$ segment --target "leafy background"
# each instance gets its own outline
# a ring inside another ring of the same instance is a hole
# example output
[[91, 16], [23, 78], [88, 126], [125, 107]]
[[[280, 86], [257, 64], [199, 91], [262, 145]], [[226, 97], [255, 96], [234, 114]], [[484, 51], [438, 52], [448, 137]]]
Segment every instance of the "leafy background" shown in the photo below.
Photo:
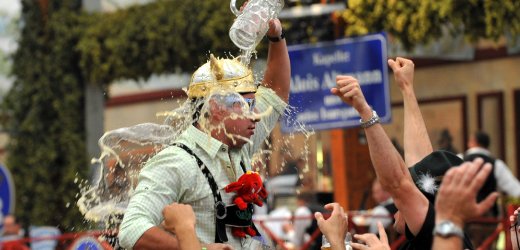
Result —
[[[13, 56], [12, 74], [16, 80], [2, 102], [3, 128], [9, 132], [8, 157], [7, 164], [12, 172], [16, 187], [16, 214], [24, 225], [55, 225], [66, 231], [84, 227], [83, 220], [75, 206], [79, 189], [75, 179], [87, 179], [88, 169], [85, 140], [85, 102], [84, 89], [87, 84], [96, 84], [105, 89], [113, 81], [123, 79], [147, 79], [153, 74], [191, 72], [208, 58], [209, 53], [237, 52], [228, 37], [228, 30], [234, 18], [230, 13], [228, 3], [217, 0], [194, 1], [190, 0], [159, 1], [110, 13], [87, 13], [81, 10], [81, 0], [24, 0], [20, 25], [22, 29], [18, 49]], [[497, 40], [507, 32], [516, 38], [520, 33], [520, 1], [508, 0], [470, 0], [466, 1], [434, 0], [415, 1], [411, 0], [350, 0], [346, 10], [338, 14], [344, 22], [344, 36], [362, 35], [373, 32], [386, 31], [408, 48], [435, 40], [441, 33], [441, 26], [449, 27], [453, 33], [463, 32], [470, 42], [483, 38]], [[298, 27], [289, 20], [284, 23], [284, 27]], [[265, 46], [259, 50], [265, 54]]]

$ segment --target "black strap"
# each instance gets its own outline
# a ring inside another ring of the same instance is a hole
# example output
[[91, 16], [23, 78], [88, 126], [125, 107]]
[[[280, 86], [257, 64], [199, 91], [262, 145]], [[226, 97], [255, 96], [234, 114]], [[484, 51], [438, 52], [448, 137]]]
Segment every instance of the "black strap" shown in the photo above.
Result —
[[281, 36], [275, 37], [267, 36], [268, 40], [272, 42], [276, 42], [275, 43], [280, 41], [284, 39], [285, 37], [285, 31], [284, 33], [283, 29], [280, 35]]
[[219, 217], [225, 217], [227, 212], [226, 211], [226, 207], [224, 203], [218, 190], [218, 186], [211, 173], [204, 163], [200, 159], [192, 150], [185, 145], [180, 143], [174, 143], [173, 145], [181, 148], [191, 155], [195, 158], [199, 167], [206, 178], [208, 182], [212, 191], [215, 203], [216, 220], [215, 237], [215, 243], [223, 243], [228, 241], [227, 235], [225, 229], [225, 224], [220, 222]]
[[180, 143], [175, 143], [172, 145], [179, 147], [183, 149], [195, 158], [199, 167], [207, 179], [211, 189], [214, 197], [215, 203], [222, 202], [222, 199], [220, 194], [218, 191], [218, 186], [211, 173], [204, 163], [200, 159], [197, 155], [195, 155], [193, 151], [185, 145]]
[[[214, 178], [209, 170], [199, 157], [188, 147], [186, 145], [179, 143], [174, 143], [173, 145], [181, 148], [191, 155], [195, 158], [199, 167], [206, 178], [210, 187], [212, 191], [215, 203], [216, 221], [215, 243], [223, 243], [228, 241], [228, 240], [225, 228], [226, 224], [230, 225], [234, 225], [234, 222], [240, 222], [239, 220], [235, 220], [231, 218], [227, 218], [228, 212], [228, 208], [232, 210], [235, 205], [231, 206], [227, 206], [222, 200], [220, 193], [218, 190], [218, 186]], [[247, 171], [244, 163], [240, 160], [240, 165], [245, 175]], [[260, 235], [253, 223], [251, 223], [253, 228], [257, 233], [257, 235]], [[253, 212], [252, 206], [248, 206], [248, 211]]]
[[[202, 161], [190, 148], [183, 144], [179, 143], [174, 143], [173, 145], [181, 148], [191, 155], [195, 158], [199, 167], [207, 179], [211, 189], [214, 197], [215, 203], [222, 202], [222, 199], [220, 194], [218, 191], [218, 186], [214, 178], [209, 170]], [[245, 165], [242, 160], [241, 162], [240, 160], [240, 165], [244, 173], [244, 175], [247, 171]]]
[[246, 171], [247, 173], [246, 168], [244, 164], [243, 161], [240, 161], [240, 165], [245, 175]]

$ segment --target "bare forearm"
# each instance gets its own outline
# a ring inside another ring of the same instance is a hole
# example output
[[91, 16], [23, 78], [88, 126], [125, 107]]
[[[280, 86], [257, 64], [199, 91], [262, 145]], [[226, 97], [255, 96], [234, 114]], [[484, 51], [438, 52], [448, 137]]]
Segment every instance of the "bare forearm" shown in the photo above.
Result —
[[[400, 186], [405, 177], [407, 178], [408, 171], [403, 160], [393, 145], [380, 124], [377, 124], [365, 129], [365, 131], [369, 147], [370, 157], [376, 173], [382, 186], [386, 188], [391, 192]], [[366, 111], [360, 114], [363, 120], [368, 120], [372, 116], [371, 111]]]
[[[409, 172], [401, 156], [397, 151], [386, 134], [383, 128], [380, 124], [376, 124], [364, 130], [367, 138], [371, 160], [380, 183], [385, 190], [389, 192], [394, 200], [396, 207], [398, 208], [412, 233], [417, 234], [422, 227], [428, 210], [428, 201], [424, 195], [422, 195], [413, 182]], [[362, 119], [367, 121], [371, 116], [371, 110], [360, 112]]]
[[404, 149], [406, 166], [412, 166], [431, 153], [433, 150], [429, 136], [415, 95], [412, 88], [411, 90], [402, 90], [404, 105]]
[[281, 99], [287, 102], [288, 100], [290, 84], [290, 73], [291, 75], [290, 62], [288, 52], [285, 39], [278, 42], [269, 42], [269, 51], [267, 61], [267, 68], [265, 72], [263, 81], [263, 85], [274, 90]]
[[343, 241], [339, 242], [337, 242], [331, 243], [331, 250], [346, 250], [346, 249], [345, 245]]
[[182, 250], [201, 249], [201, 245], [196, 235], [195, 230], [194, 228], [181, 228], [176, 231], [178, 232], [176, 235], [179, 242], [180, 249]]
[[143, 234], [136, 243], [132, 249], [170, 249], [175, 250], [179, 249], [179, 243], [176, 237], [169, 233], [163, 230], [158, 227], [152, 227]]

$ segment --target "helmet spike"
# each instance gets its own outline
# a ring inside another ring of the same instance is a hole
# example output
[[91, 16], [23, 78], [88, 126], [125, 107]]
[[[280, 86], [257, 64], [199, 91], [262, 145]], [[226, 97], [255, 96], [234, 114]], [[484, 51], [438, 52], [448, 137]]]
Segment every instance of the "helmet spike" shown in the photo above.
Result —
[[258, 87], [255, 82], [251, 69], [236, 59], [218, 59], [211, 53], [208, 62], [198, 68], [192, 75], [189, 87], [188, 88], [188, 97], [193, 98], [205, 97], [214, 89], [227, 89], [236, 91], [238, 93], [247, 93], [256, 92]]
[[218, 61], [213, 54], [210, 54], [210, 66], [211, 70], [214, 75], [216, 80], [219, 81], [223, 79], [224, 75], [224, 73], [221, 66]]

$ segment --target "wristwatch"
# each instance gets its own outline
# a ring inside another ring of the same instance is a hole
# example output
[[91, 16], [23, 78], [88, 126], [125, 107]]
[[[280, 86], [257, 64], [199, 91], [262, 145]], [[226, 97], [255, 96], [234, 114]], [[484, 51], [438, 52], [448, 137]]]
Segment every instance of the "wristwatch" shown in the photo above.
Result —
[[364, 122], [361, 118], [359, 121], [362, 128], [367, 128], [375, 124], [380, 122], [380, 119], [375, 110], [372, 111], [372, 116], [369, 120], [365, 121]]
[[282, 29], [282, 31], [280, 35], [281, 36], [276, 37], [272, 37], [267, 35], [268, 40], [275, 43], [280, 41], [284, 39], [285, 37], [285, 33]]
[[458, 236], [456, 237], [464, 238], [464, 233], [462, 229], [449, 220], [443, 220], [435, 226], [433, 233], [433, 234], [441, 237], [446, 238], [453, 236]]

